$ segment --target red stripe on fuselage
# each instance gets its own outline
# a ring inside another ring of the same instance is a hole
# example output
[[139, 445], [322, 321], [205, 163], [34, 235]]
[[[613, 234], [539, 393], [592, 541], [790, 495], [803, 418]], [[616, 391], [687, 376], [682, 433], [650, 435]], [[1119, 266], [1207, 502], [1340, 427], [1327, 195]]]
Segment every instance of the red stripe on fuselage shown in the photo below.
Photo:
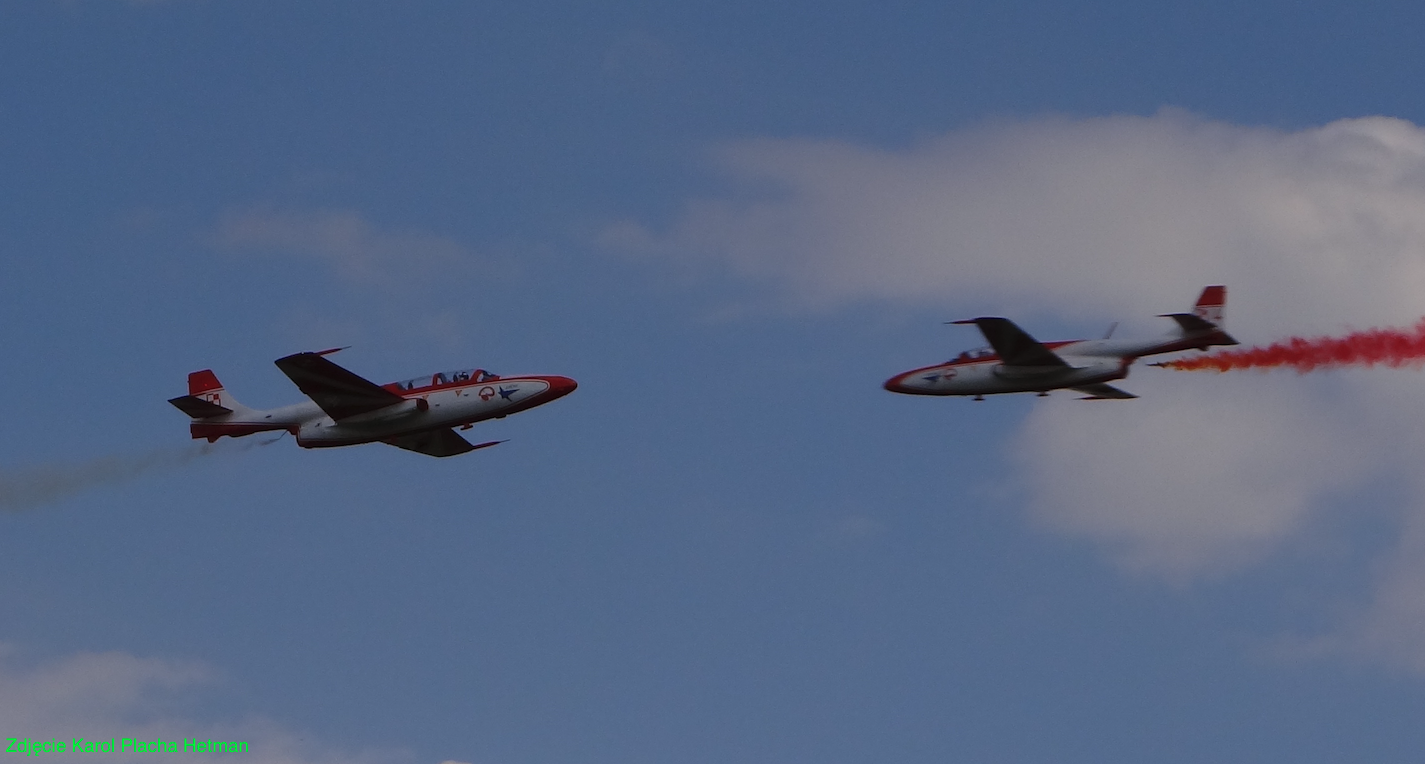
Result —
[[538, 379], [540, 377], [512, 377], [488, 379], [480, 382], [468, 380], [454, 381], [436, 385], [430, 385], [408, 389], [400, 387], [399, 383], [394, 382], [381, 386], [385, 389], [407, 398], [469, 387], [491, 386], [503, 383], [507, 384], [523, 380]]
[[407, 389], [401, 388], [397, 382], [389, 383], [381, 387], [405, 398], [412, 398], [428, 395], [432, 393], [448, 391], [472, 387], [496, 387], [502, 384], [507, 385], [523, 381], [542, 381], [550, 384], [552, 389], [561, 387], [555, 381], [568, 379], [563, 377], [534, 375], [517, 377], [498, 377], [478, 382], [467, 380], [448, 382], [443, 384]]

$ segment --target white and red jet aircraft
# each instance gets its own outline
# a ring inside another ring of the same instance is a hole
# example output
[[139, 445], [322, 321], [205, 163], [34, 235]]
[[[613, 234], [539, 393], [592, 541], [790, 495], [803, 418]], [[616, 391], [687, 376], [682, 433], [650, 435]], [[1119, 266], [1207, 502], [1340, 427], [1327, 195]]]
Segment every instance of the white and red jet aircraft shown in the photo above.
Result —
[[451, 428], [467, 429], [478, 421], [499, 418], [555, 400], [573, 391], [578, 383], [565, 376], [524, 376], [503, 378], [479, 369], [438, 373], [384, 385], [373, 383], [322, 357], [340, 349], [301, 353], [279, 359], [274, 363], [312, 400], [272, 410], [246, 408], [227, 393], [211, 369], [188, 374], [189, 394], [168, 401], [192, 418], [191, 437], [214, 442], [223, 436], [238, 437], [261, 432], [282, 430], [292, 433], [302, 448], [322, 448], [378, 442], [437, 457], [453, 456], [504, 442], [495, 441], [472, 445]]
[[1144, 341], [1105, 339], [1040, 343], [1005, 317], [985, 317], [952, 322], [958, 324], [976, 324], [992, 347], [969, 351], [946, 363], [901, 373], [884, 383], [885, 390], [904, 394], [973, 396], [977, 401], [990, 394], [1033, 392], [1046, 396], [1051, 389], [1070, 389], [1086, 394], [1085, 399], [1126, 399], [1138, 397], [1105, 383], [1127, 377], [1130, 365], [1139, 357], [1196, 348], [1204, 351], [1210, 346], [1240, 344], [1222, 329], [1227, 289], [1223, 286], [1206, 286], [1191, 313], [1162, 314], [1178, 323], [1176, 329], [1165, 337]]

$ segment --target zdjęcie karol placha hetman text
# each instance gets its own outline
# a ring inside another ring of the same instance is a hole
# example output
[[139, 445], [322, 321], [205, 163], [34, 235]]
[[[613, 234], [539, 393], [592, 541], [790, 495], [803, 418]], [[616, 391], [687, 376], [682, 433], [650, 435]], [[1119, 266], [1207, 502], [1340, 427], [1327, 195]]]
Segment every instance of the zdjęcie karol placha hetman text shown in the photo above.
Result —
[[11, 737], [6, 739], [5, 752], [36, 756], [51, 753], [169, 753], [194, 752], [219, 753], [246, 753], [251, 749], [248, 741], [221, 741], [194, 739], [145, 741], [131, 738], [113, 738], [105, 740], [90, 740], [77, 737], [70, 739], [35, 740]]

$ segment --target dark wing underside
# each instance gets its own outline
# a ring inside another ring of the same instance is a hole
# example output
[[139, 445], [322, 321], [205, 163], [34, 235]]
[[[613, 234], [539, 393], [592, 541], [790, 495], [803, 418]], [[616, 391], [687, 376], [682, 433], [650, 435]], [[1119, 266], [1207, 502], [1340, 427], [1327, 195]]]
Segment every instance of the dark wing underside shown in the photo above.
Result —
[[1138, 396], [1106, 384], [1101, 383], [1074, 387], [1070, 389], [1086, 394], [1084, 400], [1131, 399], [1137, 398]]
[[[404, 401], [402, 397], [355, 374], [314, 353], [299, 353], [276, 360], [275, 364], [285, 374], [332, 419], [337, 420], [383, 408]], [[455, 434], [456, 440], [464, 441]]]
[[953, 322], [961, 324], [972, 323], [976, 325], [1005, 364], [1012, 366], [1043, 367], [1068, 367], [1066, 362], [1011, 321], [1000, 317], [980, 317], [975, 319]]
[[422, 432], [386, 439], [381, 442], [403, 449], [437, 457], [453, 456], [474, 450], [475, 447], [454, 431], [449, 429]]
[[443, 429], [422, 432], [385, 439], [381, 442], [403, 449], [436, 457], [444, 457], [457, 455], [499, 444], [504, 441], [495, 441], [472, 445], [453, 430]]

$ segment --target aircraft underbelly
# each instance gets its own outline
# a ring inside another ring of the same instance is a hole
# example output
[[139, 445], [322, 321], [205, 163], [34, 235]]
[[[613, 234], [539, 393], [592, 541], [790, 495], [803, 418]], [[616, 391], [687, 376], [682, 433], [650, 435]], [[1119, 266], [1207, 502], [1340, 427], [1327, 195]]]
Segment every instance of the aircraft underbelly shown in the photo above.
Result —
[[265, 432], [298, 430], [302, 423], [322, 415], [321, 409], [309, 402], [271, 410], [232, 414], [225, 417], [195, 420], [189, 425], [192, 438], [214, 441], [223, 436], [238, 437]]
[[1087, 367], [1019, 367], [997, 366], [985, 369], [984, 373], [959, 375], [951, 381], [946, 392], [957, 395], [980, 395], [1004, 393], [1035, 392], [1106, 382], [1126, 376], [1117, 365], [1094, 365]]

